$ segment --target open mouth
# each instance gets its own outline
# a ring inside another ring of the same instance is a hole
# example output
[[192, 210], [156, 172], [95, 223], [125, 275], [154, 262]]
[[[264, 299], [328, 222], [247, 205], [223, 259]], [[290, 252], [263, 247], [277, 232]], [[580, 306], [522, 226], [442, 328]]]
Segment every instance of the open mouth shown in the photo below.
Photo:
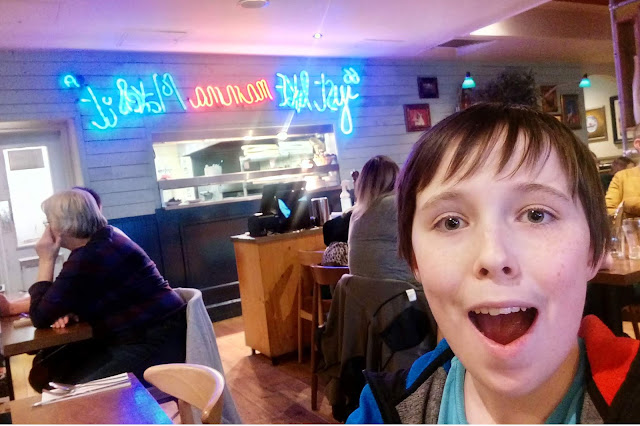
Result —
[[507, 345], [526, 334], [536, 319], [538, 312], [536, 308], [530, 307], [509, 307], [505, 308], [480, 308], [469, 312], [469, 317], [471, 321], [475, 326], [483, 335], [501, 345]]

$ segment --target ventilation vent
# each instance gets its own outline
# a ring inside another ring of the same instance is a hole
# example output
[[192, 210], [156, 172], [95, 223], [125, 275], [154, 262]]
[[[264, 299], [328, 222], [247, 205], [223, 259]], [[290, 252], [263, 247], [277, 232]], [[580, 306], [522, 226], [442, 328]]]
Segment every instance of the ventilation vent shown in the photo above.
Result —
[[364, 42], [381, 43], [401, 43], [405, 42], [404, 40], [388, 39], [379, 39], [367, 38], [363, 40]]
[[453, 39], [449, 41], [442, 44], [438, 45], [438, 47], [447, 47], [458, 48], [477, 44], [486, 43], [492, 40], [479, 40], [473, 39], [475, 40], [459, 39]]

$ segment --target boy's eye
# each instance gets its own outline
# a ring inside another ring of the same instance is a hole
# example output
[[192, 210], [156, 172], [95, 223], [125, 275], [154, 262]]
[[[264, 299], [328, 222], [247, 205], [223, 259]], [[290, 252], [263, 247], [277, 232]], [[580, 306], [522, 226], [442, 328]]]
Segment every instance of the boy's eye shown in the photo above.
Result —
[[546, 223], [553, 219], [553, 215], [543, 209], [533, 208], [529, 209], [524, 213], [521, 216], [524, 221], [535, 224], [541, 224]]
[[453, 231], [458, 229], [463, 228], [467, 225], [465, 221], [459, 217], [455, 216], [448, 216], [443, 218], [436, 223], [435, 228], [440, 230]]

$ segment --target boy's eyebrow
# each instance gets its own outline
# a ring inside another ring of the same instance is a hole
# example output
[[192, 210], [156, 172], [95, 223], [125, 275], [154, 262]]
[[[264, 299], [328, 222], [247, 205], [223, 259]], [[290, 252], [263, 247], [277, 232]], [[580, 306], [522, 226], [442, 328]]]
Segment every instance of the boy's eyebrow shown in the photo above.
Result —
[[[559, 198], [565, 201], [572, 202], [572, 198], [558, 189], [546, 185], [535, 183], [524, 183], [516, 186], [515, 190], [519, 192], [526, 193], [541, 192], [554, 197]], [[451, 191], [446, 191], [428, 199], [422, 205], [418, 206], [417, 210], [424, 210], [438, 203], [448, 201], [454, 201], [462, 197], [462, 193], [458, 191], [453, 190]]]
[[563, 192], [555, 188], [549, 186], [536, 183], [528, 183], [524, 184], [521, 184], [516, 187], [516, 189], [525, 193], [538, 192], [542, 192], [554, 197], [562, 199], [566, 201], [571, 202], [573, 199]]
[[422, 205], [418, 207], [419, 210], [423, 210], [428, 208], [435, 204], [446, 201], [454, 201], [462, 196], [461, 192], [455, 191], [445, 191], [437, 195], [426, 200]]

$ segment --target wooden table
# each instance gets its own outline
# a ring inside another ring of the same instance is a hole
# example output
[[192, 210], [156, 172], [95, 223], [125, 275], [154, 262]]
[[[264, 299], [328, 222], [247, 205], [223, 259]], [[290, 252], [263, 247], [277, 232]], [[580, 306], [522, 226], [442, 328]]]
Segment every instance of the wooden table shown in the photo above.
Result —
[[640, 260], [624, 259], [614, 259], [612, 266], [608, 269], [601, 269], [589, 283], [587, 295], [587, 308], [593, 311], [584, 313], [593, 313], [599, 316], [608, 327], [617, 335], [623, 335], [622, 325], [621, 308], [620, 300], [625, 289], [629, 292], [631, 286], [636, 283], [640, 283]]
[[270, 358], [275, 365], [276, 357], [297, 350], [297, 288], [300, 275], [300, 266], [298, 258], [298, 250], [321, 250], [325, 249], [322, 228], [305, 230], [254, 238], [248, 235], [231, 236], [234, 246], [238, 276], [246, 343], [253, 351], [257, 350]]
[[173, 424], [170, 419], [155, 400], [133, 374], [129, 373], [132, 386], [124, 388], [119, 388], [33, 408], [33, 404], [41, 400], [41, 395], [12, 401], [8, 403], [11, 414], [12, 424], [88, 424], [92, 423], [105, 424]]
[[18, 316], [2, 317], [0, 323], [1, 330], [0, 335], [1, 346], [0, 351], [5, 358], [6, 370], [6, 376], [8, 380], [10, 399], [14, 400], [14, 395], [10, 364], [10, 357], [16, 355], [84, 340], [92, 338], [92, 329], [90, 325], [86, 323], [80, 323], [69, 325], [67, 327], [59, 329], [50, 328], [44, 329], [37, 329], [32, 325], [28, 325], [20, 327], [14, 326], [14, 321], [20, 319], [19, 315]]

